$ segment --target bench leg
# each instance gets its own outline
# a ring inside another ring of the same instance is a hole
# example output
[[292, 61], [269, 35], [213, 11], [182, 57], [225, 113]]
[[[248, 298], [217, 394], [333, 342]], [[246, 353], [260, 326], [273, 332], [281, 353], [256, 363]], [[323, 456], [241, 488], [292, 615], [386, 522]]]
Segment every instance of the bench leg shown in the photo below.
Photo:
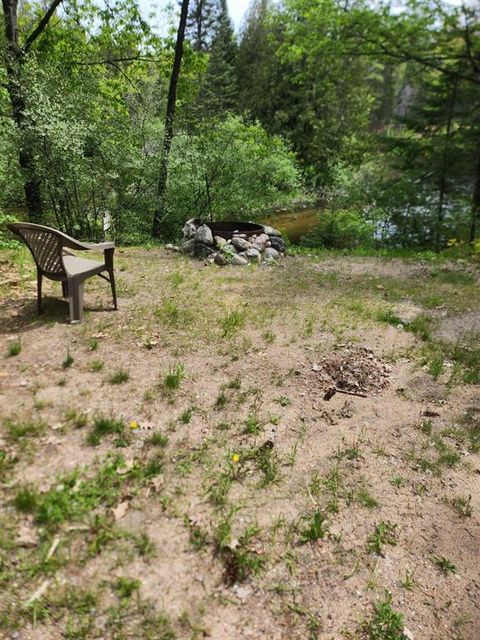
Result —
[[113, 300], [114, 308], [116, 311], [118, 309], [117, 302], [116, 290], [114, 272], [113, 268], [109, 270], [109, 275], [111, 286]]
[[70, 323], [76, 323], [81, 322], [83, 315], [83, 306], [84, 286], [84, 282], [69, 281], [68, 284], [69, 295], [70, 315]]
[[67, 281], [63, 281], [61, 282], [62, 288], [62, 297], [66, 298], [69, 296], [68, 289], [68, 285]]

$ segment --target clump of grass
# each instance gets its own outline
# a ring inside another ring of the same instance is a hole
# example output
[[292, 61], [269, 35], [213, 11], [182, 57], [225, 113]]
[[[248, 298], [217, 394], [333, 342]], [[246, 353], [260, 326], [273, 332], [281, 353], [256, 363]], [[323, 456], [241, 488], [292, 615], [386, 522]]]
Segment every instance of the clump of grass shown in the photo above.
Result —
[[254, 524], [249, 526], [238, 538], [235, 545], [231, 544], [232, 536], [232, 521], [235, 510], [231, 510], [220, 522], [215, 533], [214, 541], [216, 554], [220, 557], [224, 568], [224, 573], [223, 578], [226, 584], [230, 586], [236, 583], [242, 582], [251, 576], [259, 573], [262, 569], [264, 565], [264, 557], [259, 553], [251, 549], [251, 542], [259, 535], [259, 528]]
[[230, 338], [237, 334], [244, 326], [246, 321], [246, 315], [244, 311], [235, 310], [226, 314], [220, 321], [220, 325], [222, 329], [222, 336], [226, 338]]
[[92, 351], [96, 351], [98, 348], [99, 343], [97, 338], [95, 337], [91, 337], [89, 340], [89, 349]]
[[220, 410], [224, 408], [228, 402], [228, 397], [225, 393], [224, 391], [221, 391], [217, 398], [215, 402], [215, 408], [216, 410]]
[[164, 388], [169, 391], [174, 391], [178, 389], [186, 375], [185, 368], [182, 364], [177, 364], [176, 366], [171, 368], [164, 378], [163, 383]]
[[395, 487], [398, 488], [402, 487], [405, 483], [405, 479], [403, 477], [399, 476], [395, 476], [390, 479], [390, 483]]
[[183, 412], [180, 417], [180, 421], [184, 424], [189, 424], [192, 418], [193, 414], [195, 410], [195, 406], [194, 408], [193, 406], [188, 408], [184, 411]]
[[10, 341], [7, 345], [7, 357], [12, 357], [16, 356], [20, 354], [22, 350], [22, 345], [20, 340], [12, 340], [14, 341]]
[[65, 412], [65, 419], [69, 422], [76, 428], [81, 428], [86, 426], [88, 420], [87, 413], [79, 412], [75, 409], [67, 409]]
[[250, 414], [245, 422], [245, 426], [244, 433], [252, 435], [259, 435], [262, 430], [262, 425], [257, 416]]
[[379, 322], [387, 323], [393, 326], [405, 325], [405, 322], [397, 315], [396, 315], [392, 309], [382, 309], [377, 311], [375, 315], [375, 319]]
[[241, 387], [241, 381], [240, 377], [236, 377], [229, 381], [226, 386], [229, 389], [235, 390], [239, 390]]
[[407, 640], [403, 631], [404, 627], [404, 623], [403, 616], [392, 608], [392, 595], [387, 592], [384, 599], [375, 603], [373, 616], [370, 619], [363, 622], [360, 627], [361, 636], [362, 640]]
[[264, 341], [268, 344], [272, 344], [275, 340], [276, 338], [275, 334], [271, 331], [266, 331], [263, 335], [263, 337]]
[[209, 544], [209, 537], [207, 533], [203, 530], [195, 520], [185, 515], [184, 520], [189, 532], [189, 539], [190, 543], [195, 550], [198, 551], [204, 550]]
[[109, 378], [109, 380], [110, 384], [115, 385], [123, 384], [129, 380], [130, 376], [129, 372], [123, 369], [119, 369], [113, 373]]
[[375, 527], [374, 532], [367, 538], [367, 548], [370, 553], [375, 553], [382, 556], [384, 545], [388, 544], [393, 546], [397, 544], [396, 529], [396, 525], [390, 522], [380, 521]]
[[122, 599], [128, 599], [136, 592], [140, 589], [141, 584], [141, 580], [125, 577], [118, 577], [115, 583], [114, 588], [118, 596]]
[[20, 441], [28, 437], [33, 437], [41, 435], [46, 430], [46, 424], [42, 421], [29, 420], [22, 422], [13, 422], [6, 419], [5, 424], [8, 436], [11, 441]]
[[160, 447], [161, 448], [165, 448], [167, 445], [169, 440], [168, 436], [165, 435], [160, 432], [155, 432], [148, 438], [147, 443], [152, 446]]
[[92, 372], [99, 372], [103, 370], [104, 366], [104, 362], [100, 360], [96, 359], [95, 359], [90, 362], [89, 366], [89, 370]]
[[471, 500], [472, 496], [470, 494], [468, 497], [462, 496], [457, 496], [453, 498], [449, 501], [451, 505], [458, 515], [462, 518], [466, 518], [472, 516], [472, 511]]
[[62, 363], [62, 368], [66, 369], [71, 367], [74, 362], [74, 358], [69, 351], [68, 349], [67, 352], [67, 353]]
[[119, 441], [122, 442], [125, 440], [125, 423], [121, 420], [112, 418], [110, 417], [99, 416], [95, 417], [92, 429], [87, 437], [87, 442], [92, 446], [97, 446], [105, 436], [113, 434], [119, 436]]
[[135, 549], [140, 556], [146, 558], [153, 558], [156, 552], [154, 543], [152, 542], [147, 533], [143, 532], [135, 537], [134, 541], [134, 545]]
[[38, 505], [38, 493], [33, 489], [25, 487], [18, 490], [14, 498], [14, 505], [17, 510], [22, 513], [34, 513]]
[[180, 308], [176, 303], [168, 299], [162, 306], [155, 308], [154, 315], [165, 324], [174, 327], [184, 326], [192, 321], [192, 315], [188, 310]]
[[369, 492], [366, 488], [362, 488], [357, 492], [356, 497], [356, 501], [361, 505], [367, 508], [372, 509], [378, 507], [378, 502]]
[[285, 396], [280, 396], [280, 397], [275, 399], [275, 401], [283, 407], [286, 407], [290, 405], [291, 403], [291, 399]]
[[433, 564], [439, 569], [439, 571], [446, 575], [452, 573], [456, 573], [456, 566], [445, 557], [443, 556], [434, 556], [432, 559]]
[[309, 542], [314, 542], [321, 539], [324, 539], [328, 532], [328, 526], [326, 523], [326, 519], [324, 515], [320, 510], [316, 510], [312, 515], [303, 517], [303, 519], [306, 525], [301, 531], [299, 540], [301, 544], [305, 544]]

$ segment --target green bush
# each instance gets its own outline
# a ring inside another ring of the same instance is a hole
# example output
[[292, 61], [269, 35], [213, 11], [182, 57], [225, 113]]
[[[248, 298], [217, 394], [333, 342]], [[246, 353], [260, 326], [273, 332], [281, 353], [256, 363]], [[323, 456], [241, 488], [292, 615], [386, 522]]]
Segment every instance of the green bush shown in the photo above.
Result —
[[328, 248], [345, 249], [349, 249], [361, 246], [372, 246], [374, 239], [374, 225], [364, 219], [360, 214], [353, 210], [327, 211], [319, 213], [319, 221], [317, 226], [306, 236], [302, 238], [302, 245], [310, 247], [323, 246]]

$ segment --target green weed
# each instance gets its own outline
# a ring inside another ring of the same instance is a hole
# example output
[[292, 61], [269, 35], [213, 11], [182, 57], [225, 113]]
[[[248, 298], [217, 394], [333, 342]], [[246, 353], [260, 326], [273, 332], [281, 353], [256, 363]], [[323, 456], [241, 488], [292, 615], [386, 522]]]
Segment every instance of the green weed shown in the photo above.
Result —
[[456, 573], [456, 566], [445, 557], [443, 556], [434, 556], [432, 559], [433, 564], [439, 569], [439, 571], [446, 575], [452, 573]]
[[92, 372], [101, 372], [104, 367], [104, 362], [100, 360], [95, 359], [90, 362], [89, 366], [89, 370]]
[[16, 356], [20, 354], [22, 350], [22, 345], [20, 340], [12, 340], [14, 341], [10, 341], [7, 345], [7, 357], [12, 357]]
[[367, 540], [367, 548], [370, 553], [375, 553], [379, 555], [382, 555], [384, 545], [388, 544], [393, 546], [397, 544], [396, 529], [397, 525], [393, 524], [393, 523], [381, 521], [375, 527], [374, 533], [370, 535]]
[[309, 542], [313, 542], [324, 538], [328, 532], [328, 527], [326, 523], [326, 520], [323, 514], [320, 510], [316, 510], [312, 515], [303, 517], [303, 521], [307, 524], [300, 532], [300, 537], [299, 539], [301, 544], [305, 544]]
[[171, 368], [164, 378], [163, 385], [166, 390], [171, 391], [177, 390], [180, 386], [182, 382], [186, 375], [185, 368], [182, 364], [177, 364], [176, 366]]
[[97, 446], [105, 436], [113, 434], [119, 436], [119, 442], [123, 442], [125, 438], [125, 425], [122, 420], [100, 416], [95, 417], [92, 429], [87, 437], [87, 442], [92, 446]]
[[70, 368], [74, 362], [74, 358], [70, 353], [68, 350], [66, 356], [64, 359], [62, 363], [62, 367], [65, 369]]
[[225, 338], [230, 338], [237, 334], [245, 325], [246, 319], [246, 315], [244, 311], [233, 311], [228, 313], [221, 319], [220, 324], [222, 331], [222, 336]]
[[110, 384], [115, 385], [119, 385], [124, 383], [128, 381], [130, 377], [130, 376], [129, 372], [123, 369], [119, 369], [113, 373], [109, 378], [109, 380]]
[[371, 619], [363, 622], [360, 628], [362, 640], [407, 640], [403, 631], [404, 627], [404, 623], [403, 616], [392, 608], [392, 598], [391, 594], [387, 592], [384, 599], [374, 604], [374, 612]]

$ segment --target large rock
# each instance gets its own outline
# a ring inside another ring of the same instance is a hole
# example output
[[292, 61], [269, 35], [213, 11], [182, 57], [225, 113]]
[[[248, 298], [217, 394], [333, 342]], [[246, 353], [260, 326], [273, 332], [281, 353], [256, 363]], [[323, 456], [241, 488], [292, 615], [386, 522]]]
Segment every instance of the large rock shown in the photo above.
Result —
[[211, 229], [207, 225], [203, 224], [196, 230], [195, 239], [198, 242], [202, 243], [206, 245], [213, 246], [214, 240], [213, 235]]
[[272, 236], [281, 237], [281, 233], [276, 229], [272, 227], [265, 225], [263, 225], [264, 231], [264, 233], [270, 236]]
[[190, 254], [194, 251], [195, 245], [195, 239], [191, 239], [185, 241], [181, 244], [180, 249], [182, 253]]
[[273, 236], [271, 237], [270, 238], [271, 246], [279, 252], [281, 253], [285, 253], [286, 249], [286, 245], [284, 241], [281, 237]]
[[253, 246], [252, 245], [252, 244], [246, 240], [246, 239], [239, 236], [234, 236], [232, 239], [231, 243], [235, 248], [238, 252], [245, 251]]
[[195, 219], [193, 218], [186, 222], [182, 230], [183, 236], [188, 239], [193, 238], [195, 237], [197, 226], [195, 223]]
[[231, 244], [225, 244], [225, 245], [221, 247], [220, 251], [227, 255], [233, 255], [237, 253], [235, 247]]
[[230, 264], [235, 265], [247, 265], [248, 263], [248, 259], [242, 255], [238, 254], [232, 255]]
[[214, 249], [211, 246], [195, 241], [195, 247], [194, 245], [193, 255], [196, 257], [201, 258], [205, 258], [209, 256], [214, 253]]
[[260, 262], [261, 258], [261, 254], [259, 250], [253, 247], [246, 250], [244, 254], [244, 255], [250, 263], [251, 262]]
[[265, 250], [263, 255], [265, 259], [274, 259], [276, 260], [280, 258], [280, 254], [277, 250], [272, 247], [267, 247]]
[[227, 244], [227, 240], [224, 238], [220, 236], [215, 236], [214, 238], [216, 246], [219, 248], [220, 248], [226, 245]]
[[265, 248], [267, 243], [270, 239], [270, 238], [267, 234], [263, 233], [259, 235], [258, 235], [255, 241], [255, 244], [262, 249]]

